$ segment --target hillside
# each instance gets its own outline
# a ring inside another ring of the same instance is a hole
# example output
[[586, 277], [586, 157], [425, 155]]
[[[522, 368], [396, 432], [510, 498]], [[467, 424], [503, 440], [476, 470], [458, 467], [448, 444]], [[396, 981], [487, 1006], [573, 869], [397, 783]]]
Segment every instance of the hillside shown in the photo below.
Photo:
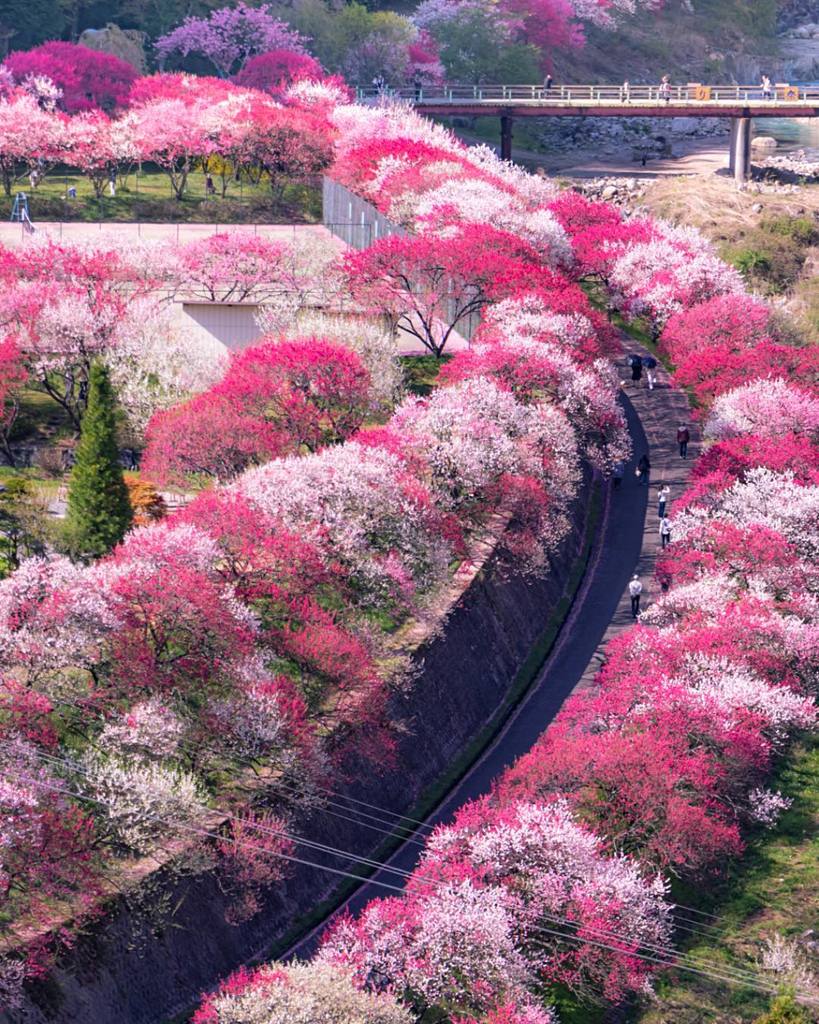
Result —
[[587, 46], [580, 54], [556, 55], [555, 76], [566, 81], [617, 81], [627, 76], [633, 81], [653, 80], [666, 73], [676, 81], [728, 81], [755, 78], [760, 64], [782, 66], [787, 59], [776, 36], [778, 18], [800, 19], [805, 16], [786, 11], [791, 5], [765, 0], [748, 3], [743, 0], [694, 0], [690, 3], [671, 0], [651, 17], [625, 19], [616, 33], [589, 29]]

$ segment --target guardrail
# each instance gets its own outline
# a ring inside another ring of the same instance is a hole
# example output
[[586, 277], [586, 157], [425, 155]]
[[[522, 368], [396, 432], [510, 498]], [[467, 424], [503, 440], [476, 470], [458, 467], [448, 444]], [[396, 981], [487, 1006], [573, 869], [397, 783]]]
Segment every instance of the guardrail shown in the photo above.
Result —
[[805, 87], [776, 83], [769, 98], [760, 85], [722, 85], [712, 86], [689, 82], [686, 86], [669, 86], [666, 92], [660, 85], [630, 85], [628, 89], [620, 85], [554, 85], [548, 89], [541, 85], [520, 85], [508, 84], [424, 86], [393, 89], [370, 87], [358, 88], [355, 94], [360, 102], [373, 102], [385, 98], [405, 100], [418, 104], [514, 101], [523, 102], [608, 103], [617, 102], [625, 103], [647, 102], [659, 104], [666, 102], [716, 103], [741, 102], [766, 102], [774, 106], [778, 103], [790, 105], [796, 102], [819, 105], [819, 86]]

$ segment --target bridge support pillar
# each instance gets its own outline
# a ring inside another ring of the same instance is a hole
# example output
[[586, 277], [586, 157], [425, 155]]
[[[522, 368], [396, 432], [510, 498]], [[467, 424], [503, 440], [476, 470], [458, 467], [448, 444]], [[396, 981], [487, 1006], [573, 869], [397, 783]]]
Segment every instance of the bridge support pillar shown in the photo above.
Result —
[[512, 117], [506, 116], [501, 116], [501, 140], [500, 155], [503, 160], [511, 161], [512, 157], [512, 145], [513, 123]]
[[750, 175], [751, 131], [751, 119], [747, 117], [732, 119], [731, 125], [729, 169], [734, 176], [738, 186], [742, 187]]

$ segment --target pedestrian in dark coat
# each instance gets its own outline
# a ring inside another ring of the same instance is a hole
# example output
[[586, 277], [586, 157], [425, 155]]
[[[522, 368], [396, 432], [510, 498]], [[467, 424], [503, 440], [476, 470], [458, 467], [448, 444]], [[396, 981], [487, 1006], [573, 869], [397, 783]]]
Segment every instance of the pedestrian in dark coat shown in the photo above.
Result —
[[650, 462], [646, 453], [644, 453], [638, 462], [635, 472], [640, 484], [647, 487], [649, 485], [650, 469]]
[[690, 433], [687, 424], [683, 423], [678, 427], [677, 434], [677, 441], [679, 448], [680, 456], [685, 459], [687, 458], [688, 445], [690, 441]]

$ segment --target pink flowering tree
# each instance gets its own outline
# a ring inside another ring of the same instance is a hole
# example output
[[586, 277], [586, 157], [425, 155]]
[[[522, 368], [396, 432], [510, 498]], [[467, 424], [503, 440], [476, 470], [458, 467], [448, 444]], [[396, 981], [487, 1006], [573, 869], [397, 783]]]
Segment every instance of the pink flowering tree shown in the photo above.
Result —
[[342, 445], [328, 448], [309, 456], [293, 456], [276, 460], [244, 474], [235, 485], [236, 491], [262, 512], [282, 522], [288, 529], [301, 530], [310, 538], [330, 546], [334, 557], [346, 567], [357, 585], [357, 598], [366, 605], [380, 603], [404, 615], [418, 595], [434, 590], [446, 576], [451, 549], [446, 539], [446, 521], [434, 506], [427, 488], [404, 466], [400, 458], [387, 451], [365, 447], [353, 440]]
[[704, 429], [704, 437], [720, 440], [744, 434], [753, 434], [760, 437], [773, 437], [790, 434], [803, 435], [815, 443], [819, 440], [819, 398], [816, 394], [791, 385], [780, 379], [770, 380], [757, 380], [721, 395], [714, 402]]
[[179, 27], [158, 39], [155, 45], [161, 64], [174, 54], [184, 57], [191, 53], [203, 56], [212, 64], [220, 76], [225, 77], [242, 69], [252, 56], [276, 50], [287, 50], [303, 54], [304, 48], [302, 37], [273, 15], [269, 6], [265, 4], [255, 8], [241, 2], [234, 8], [225, 7], [214, 11], [206, 18], [189, 16]]
[[181, 246], [176, 253], [178, 285], [183, 294], [199, 301], [229, 303], [251, 302], [256, 303], [271, 302], [296, 289], [297, 258], [291, 246], [286, 243], [238, 231], [210, 235]]
[[15, 466], [15, 456], [10, 444], [11, 432], [17, 420], [20, 408], [21, 390], [29, 378], [25, 368], [22, 354], [13, 338], [7, 338], [0, 342], [0, 447], [10, 466]]
[[426, 235], [414, 237], [390, 236], [361, 251], [345, 255], [344, 267], [353, 297], [366, 309], [386, 315], [420, 342], [430, 353], [440, 358], [452, 333], [464, 319], [479, 312], [491, 300], [501, 279], [505, 288], [512, 290], [517, 276], [531, 265], [515, 257], [536, 259], [534, 251], [508, 234], [483, 226], [472, 225], [442, 239]]
[[39, 161], [49, 164], [58, 159], [62, 153], [64, 123], [60, 116], [41, 108], [34, 98], [25, 93], [15, 92], [7, 98], [0, 98], [0, 174], [6, 196], [11, 196], [12, 187], [23, 174], [38, 166]]
[[315, 1019], [374, 1024], [411, 1024], [413, 1017], [390, 993], [363, 992], [353, 984], [349, 972], [326, 963], [273, 964], [252, 971], [242, 968], [223, 983], [216, 992], [206, 998], [193, 1017], [193, 1024], [229, 1024], [239, 1016], [247, 1024], [291, 1024], [309, 1008]]
[[186, 189], [188, 177], [197, 161], [207, 156], [212, 150], [213, 144], [203, 120], [205, 108], [201, 103], [189, 104], [180, 99], [161, 99], [144, 103], [134, 109], [133, 141], [140, 159], [155, 162], [167, 175], [176, 198], [181, 199]]
[[[606, 857], [599, 839], [574, 819], [565, 801], [558, 799], [550, 803], [514, 803], [498, 809], [486, 799], [461, 808], [453, 825], [435, 830], [409, 887], [412, 893], [422, 893], [435, 882], [464, 875], [485, 886], [501, 886], [508, 891], [510, 904], [518, 909], [518, 945], [534, 973], [549, 982], [564, 984], [588, 1000], [620, 1001], [627, 993], [642, 990], [653, 968], [638, 956], [642, 950], [666, 946], [670, 938], [669, 906], [664, 902], [665, 886], [660, 878], [644, 879], [638, 865], [623, 857]], [[599, 941], [611, 948], [607, 950], [593, 944]], [[574, 937], [567, 941], [555, 932]]]
[[113, 347], [131, 312], [141, 309], [137, 300], [152, 288], [162, 273], [161, 260], [153, 260], [152, 254], [139, 248], [106, 243], [98, 247], [88, 244], [60, 245], [48, 241], [0, 253], [0, 274], [6, 275], [9, 283], [0, 300], [0, 320], [6, 336], [15, 342], [36, 385], [63, 407], [74, 425], [79, 429], [86, 402], [86, 385], [92, 360], [103, 356]]
[[71, 164], [84, 172], [93, 187], [95, 196], [100, 199], [112, 174], [116, 174], [121, 165], [132, 161], [135, 151], [116, 122], [112, 122], [101, 110], [75, 115], [65, 125], [67, 157]]
[[501, 886], [482, 885], [470, 878], [455, 878], [437, 885], [420, 885], [410, 898], [372, 900], [358, 919], [341, 918], [324, 941], [318, 958], [350, 972], [356, 984], [379, 990], [390, 988], [406, 993], [406, 999], [419, 1015], [432, 1008], [452, 1014], [480, 1015], [500, 1002], [523, 996], [535, 980], [523, 953], [516, 947], [518, 900]]

